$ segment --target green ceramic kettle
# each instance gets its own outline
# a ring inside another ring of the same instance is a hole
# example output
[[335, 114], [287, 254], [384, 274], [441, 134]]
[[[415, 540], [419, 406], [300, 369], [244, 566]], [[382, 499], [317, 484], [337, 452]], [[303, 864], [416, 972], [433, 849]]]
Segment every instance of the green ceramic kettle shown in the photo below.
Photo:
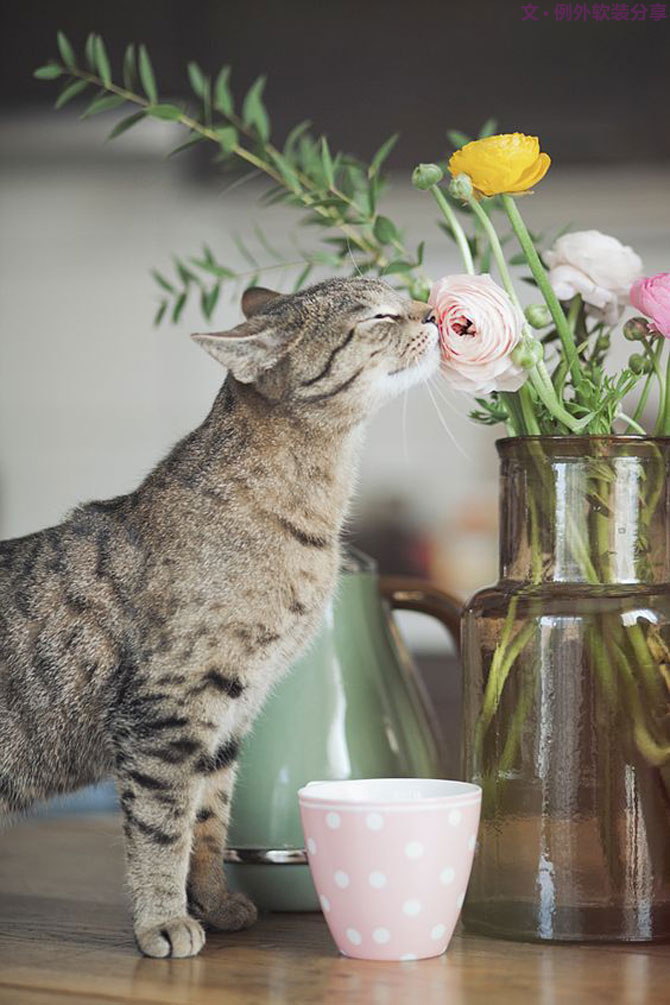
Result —
[[345, 556], [336, 595], [326, 611], [318, 637], [269, 699], [241, 751], [226, 856], [230, 887], [246, 891], [261, 908], [276, 910], [319, 910], [307, 865], [298, 810], [297, 790], [311, 780], [375, 777], [443, 777], [446, 769], [427, 695], [390, 615], [393, 608], [410, 609], [437, 616], [458, 642], [460, 609], [458, 603], [439, 590], [419, 580], [377, 576], [375, 562], [350, 548]]

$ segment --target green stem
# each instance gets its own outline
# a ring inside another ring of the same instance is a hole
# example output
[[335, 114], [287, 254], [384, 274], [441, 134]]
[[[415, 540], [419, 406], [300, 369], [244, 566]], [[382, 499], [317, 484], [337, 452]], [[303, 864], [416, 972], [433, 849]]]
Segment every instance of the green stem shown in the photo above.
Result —
[[469, 244], [465, 233], [452, 208], [437, 185], [433, 185], [430, 189], [447, 223], [450, 228], [458, 246], [466, 271], [470, 275], [474, 275], [475, 271], [474, 264]]
[[541, 431], [533, 408], [533, 403], [528, 391], [527, 385], [523, 385], [518, 393], [518, 398], [521, 408], [521, 412], [523, 417], [524, 427], [526, 435], [540, 435]]
[[530, 379], [539, 398], [553, 417], [564, 424], [571, 432], [577, 434], [581, 432], [584, 425], [583, 420], [577, 420], [564, 408], [556, 395], [555, 390], [544, 365], [541, 361], [530, 370]]
[[567, 320], [559, 302], [550, 284], [546, 273], [514, 199], [505, 193], [501, 198], [512, 227], [529, 264], [532, 273], [549, 309], [569, 364], [574, 384], [578, 392], [583, 386], [583, 376], [574, 340]]
[[466, 201], [481, 224], [489, 239], [490, 244], [498, 269], [502, 283], [510, 298], [517, 307], [522, 310], [507, 264], [497, 233], [488, 215], [483, 209], [473, 194]]

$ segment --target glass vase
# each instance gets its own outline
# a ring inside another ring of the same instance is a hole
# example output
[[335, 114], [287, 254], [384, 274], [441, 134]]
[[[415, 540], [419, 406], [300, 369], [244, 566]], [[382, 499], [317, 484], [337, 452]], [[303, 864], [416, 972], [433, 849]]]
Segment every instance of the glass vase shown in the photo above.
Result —
[[592, 941], [652, 941], [670, 937], [670, 538], [669, 489], [670, 440], [635, 437], [530, 437], [504, 439], [497, 444], [501, 461], [500, 580], [494, 587], [479, 591], [466, 607], [463, 624], [465, 776], [483, 787], [482, 823], [464, 917], [469, 930], [523, 940]]

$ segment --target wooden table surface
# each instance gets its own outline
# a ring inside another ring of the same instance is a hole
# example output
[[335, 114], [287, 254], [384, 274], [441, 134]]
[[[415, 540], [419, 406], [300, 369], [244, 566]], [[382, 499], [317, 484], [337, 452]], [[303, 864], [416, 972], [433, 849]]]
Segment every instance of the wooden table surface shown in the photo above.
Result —
[[347, 959], [337, 953], [320, 914], [277, 914], [263, 917], [253, 929], [233, 935], [210, 934], [204, 951], [198, 958], [172, 961], [143, 959], [136, 952], [124, 899], [121, 836], [115, 817], [70, 817], [24, 822], [0, 837], [0, 1003], [10, 1005], [119, 1002], [271, 1005], [328, 1002], [373, 1005], [455, 1005], [484, 1002], [499, 1005], [618, 1002], [640, 1005], [670, 1002], [670, 944], [638, 947], [524, 945], [457, 933], [446, 955], [423, 962], [380, 963]]

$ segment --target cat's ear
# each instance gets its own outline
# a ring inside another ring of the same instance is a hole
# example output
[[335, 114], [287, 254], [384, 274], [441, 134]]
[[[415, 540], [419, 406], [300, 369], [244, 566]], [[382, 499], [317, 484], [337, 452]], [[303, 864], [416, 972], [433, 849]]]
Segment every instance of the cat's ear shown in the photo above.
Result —
[[243, 313], [247, 319], [251, 318], [271, 302], [282, 295], [265, 287], [249, 287], [242, 295], [241, 305]]
[[213, 333], [195, 333], [191, 337], [220, 363], [229, 370], [236, 379], [242, 383], [251, 383], [257, 379], [261, 373], [274, 365], [288, 348], [288, 340], [285, 335], [280, 334], [267, 319], [260, 317], [245, 322], [228, 331]]

